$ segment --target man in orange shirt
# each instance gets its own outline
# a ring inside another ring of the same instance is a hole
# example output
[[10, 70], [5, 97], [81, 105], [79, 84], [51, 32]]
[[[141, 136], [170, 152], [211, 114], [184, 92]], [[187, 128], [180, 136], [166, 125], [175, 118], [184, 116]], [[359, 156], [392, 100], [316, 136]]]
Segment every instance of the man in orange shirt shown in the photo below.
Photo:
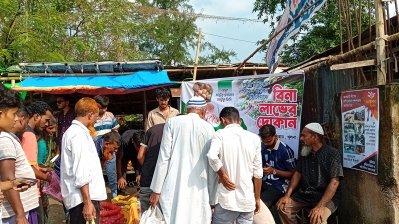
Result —
[[[30, 164], [31, 165], [37, 179], [46, 181], [50, 182], [52, 178], [49, 172], [45, 169], [38, 167], [38, 151], [37, 134], [44, 130], [49, 124], [50, 120], [53, 116], [51, 107], [46, 103], [42, 101], [36, 101], [27, 106], [26, 110], [29, 116], [28, 124], [25, 131], [22, 136], [21, 144], [23, 149]], [[45, 217], [41, 201], [39, 199], [40, 205], [37, 211], [38, 215], [39, 223], [45, 223]]]

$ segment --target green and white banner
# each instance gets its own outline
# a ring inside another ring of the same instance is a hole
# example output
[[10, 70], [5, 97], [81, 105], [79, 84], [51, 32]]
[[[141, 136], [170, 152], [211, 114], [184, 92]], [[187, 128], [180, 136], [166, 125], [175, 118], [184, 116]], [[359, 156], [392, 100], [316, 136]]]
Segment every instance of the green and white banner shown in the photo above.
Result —
[[222, 128], [219, 121], [219, 114], [222, 109], [227, 106], [233, 106], [239, 110], [242, 121], [242, 126], [246, 129], [254, 133], [258, 134], [259, 128], [266, 124], [271, 124], [275, 126], [280, 139], [291, 147], [295, 152], [296, 158], [298, 150], [300, 129], [300, 125], [303, 97], [304, 76], [303, 72], [288, 73], [223, 78], [184, 82], [181, 84], [181, 112], [185, 114], [187, 101], [194, 95], [203, 97], [208, 101], [207, 111], [205, 119], [217, 129]]

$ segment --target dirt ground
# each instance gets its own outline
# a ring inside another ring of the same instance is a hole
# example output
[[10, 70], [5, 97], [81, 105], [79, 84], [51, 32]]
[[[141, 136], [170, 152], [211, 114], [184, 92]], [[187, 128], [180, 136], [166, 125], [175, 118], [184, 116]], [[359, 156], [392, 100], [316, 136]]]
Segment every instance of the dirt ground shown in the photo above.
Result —
[[48, 224], [55, 224], [66, 223], [65, 215], [64, 212], [63, 207], [61, 203], [51, 198], [49, 198], [49, 205]]

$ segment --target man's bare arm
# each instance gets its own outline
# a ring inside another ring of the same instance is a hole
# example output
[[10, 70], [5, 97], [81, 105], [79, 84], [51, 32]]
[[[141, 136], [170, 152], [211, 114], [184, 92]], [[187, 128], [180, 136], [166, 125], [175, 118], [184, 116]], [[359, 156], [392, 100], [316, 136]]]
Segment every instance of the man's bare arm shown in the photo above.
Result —
[[[11, 206], [17, 217], [25, 217], [25, 214], [23, 206], [21, 201], [20, 198], [19, 192], [15, 191], [14, 189], [10, 189], [5, 191], [4, 192], [4, 196], [5, 195], [8, 201]], [[6, 159], [0, 161], [0, 172], [1, 180], [3, 181], [7, 181], [14, 180], [15, 178], [15, 160], [13, 159]]]
[[317, 204], [316, 207], [325, 207], [332, 199], [333, 198], [340, 183], [340, 181], [338, 177], [335, 177], [331, 179], [330, 182], [327, 187], [321, 199]]
[[146, 151], [146, 146], [141, 145], [138, 152], [137, 159], [139, 161], [140, 165], [143, 165], [145, 159]]
[[91, 200], [89, 190], [89, 184], [86, 184], [80, 188], [80, 190], [82, 197], [84, 206], [83, 209], [83, 215], [86, 221], [87, 220], [94, 220], [96, 217], [96, 211], [94, 206]]
[[298, 186], [302, 177], [302, 174], [298, 171], [294, 171], [294, 174], [293, 174], [291, 179], [289, 183], [288, 189], [287, 190], [286, 195], [290, 197], [294, 191]]
[[35, 167], [36, 166], [31, 166], [35, 174], [35, 177], [40, 180], [43, 180], [49, 182], [51, 181], [51, 177], [52, 176], [48, 175]]

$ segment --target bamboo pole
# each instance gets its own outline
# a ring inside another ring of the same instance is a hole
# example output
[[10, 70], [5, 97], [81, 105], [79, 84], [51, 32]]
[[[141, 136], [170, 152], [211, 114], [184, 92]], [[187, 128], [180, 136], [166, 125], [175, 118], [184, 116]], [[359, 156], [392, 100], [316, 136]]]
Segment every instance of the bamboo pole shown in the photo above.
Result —
[[376, 51], [377, 73], [377, 85], [385, 85], [386, 83], [386, 53], [384, 35], [385, 37], [385, 29], [384, 24], [385, 20], [383, 10], [383, 4], [381, 0], [375, 0], [375, 4], [376, 34], [376, 38], [375, 43], [376, 47]]
[[[216, 68], [218, 67], [212, 68], [203, 68], [199, 67], [198, 69], [197, 67], [197, 71], [225, 71], [234, 70], [237, 68], [233, 67], [222, 67]], [[192, 70], [191, 68], [183, 68], [181, 69], [164, 69], [169, 73], [179, 73], [177, 72], [183, 73], [188, 72]], [[261, 66], [263, 67], [246, 67], [241, 69], [243, 70], [247, 70], [251, 71], [256, 70], [268, 70], [268, 67], [267, 67]]]
[[201, 30], [199, 30], [197, 46], [195, 60], [194, 66], [193, 79], [195, 81], [197, 77], [197, 70], [199, 58], [200, 51], [202, 39], [202, 34]]
[[[309, 72], [314, 70], [320, 67], [327, 66], [329, 66], [336, 63], [340, 61], [364, 52], [374, 49], [376, 40], [367, 44], [347, 52], [346, 53], [332, 56], [332, 55], [328, 56], [327, 59], [321, 62], [305, 67], [300, 67], [306, 72], [304, 73]], [[387, 42], [388, 41], [392, 41], [399, 40], [399, 32], [398, 32], [394, 34], [386, 37]], [[299, 68], [295, 68], [291, 70], [289, 69], [285, 71], [287, 71], [291, 72], [301, 69]], [[313, 62], [307, 62], [310, 64]], [[316, 59], [315, 61], [316, 61], [320, 59]]]

